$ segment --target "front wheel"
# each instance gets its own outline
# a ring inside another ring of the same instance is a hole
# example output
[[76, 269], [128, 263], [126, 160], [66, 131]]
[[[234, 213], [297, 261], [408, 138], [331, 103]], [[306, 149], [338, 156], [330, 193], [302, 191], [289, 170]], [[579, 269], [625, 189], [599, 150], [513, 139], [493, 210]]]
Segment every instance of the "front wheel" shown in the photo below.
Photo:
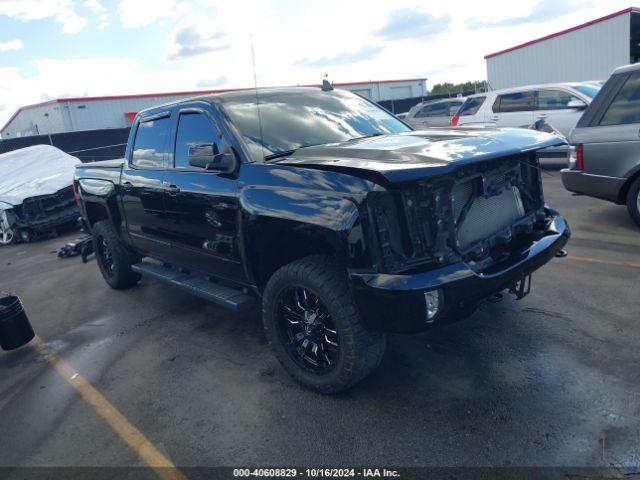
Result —
[[140, 261], [138, 257], [130, 251], [127, 248], [120, 240], [114, 227], [109, 221], [99, 221], [94, 224], [92, 228], [93, 245], [96, 259], [102, 274], [106, 282], [114, 289], [124, 289], [134, 286], [142, 277], [131, 269], [131, 265]]
[[339, 267], [331, 257], [321, 256], [310, 256], [293, 262], [279, 269], [268, 282], [263, 297], [263, 322], [266, 336], [278, 359], [288, 373], [304, 386], [324, 394], [334, 394], [348, 389], [369, 375], [379, 364], [384, 354], [386, 339], [383, 333], [370, 331], [364, 325], [347, 284], [345, 270]]
[[18, 237], [14, 229], [10, 228], [0, 228], [0, 245], [9, 245], [17, 242]]
[[627, 198], [626, 200], [628, 212], [637, 225], [640, 226], [640, 178], [637, 178], [631, 186], [627, 194]]

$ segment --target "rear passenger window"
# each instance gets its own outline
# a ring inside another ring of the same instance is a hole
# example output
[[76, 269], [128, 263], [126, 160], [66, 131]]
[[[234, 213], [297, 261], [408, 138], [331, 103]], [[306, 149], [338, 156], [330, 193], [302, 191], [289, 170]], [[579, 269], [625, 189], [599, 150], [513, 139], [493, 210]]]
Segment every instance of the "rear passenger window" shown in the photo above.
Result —
[[134, 143], [132, 158], [132, 165], [144, 168], [164, 168], [167, 153], [170, 125], [170, 119], [168, 117], [148, 121], [140, 122], [138, 126]]
[[499, 95], [493, 106], [494, 113], [503, 113], [525, 111], [531, 111], [535, 109], [535, 96], [533, 91], [527, 91], [523, 92], [516, 92], [507, 94]]
[[615, 125], [636, 123], [640, 123], [640, 72], [631, 74], [615, 97], [602, 118], [599, 125]]
[[458, 113], [459, 116], [475, 115], [478, 111], [481, 106], [484, 102], [486, 98], [485, 96], [481, 96], [477, 97], [473, 97], [466, 100], [460, 109]]
[[176, 140], [175, 155], [175, 168], [183, 169], [196, 168], [190, 165], [188, 161], [189, 148], [193, 146], [202, 144], [213, 145], [213, 153], [221, 153], [221, 138], [216, 127], [211, 119], [206, 115], [202, 113], [184, 113], [180, 115]]

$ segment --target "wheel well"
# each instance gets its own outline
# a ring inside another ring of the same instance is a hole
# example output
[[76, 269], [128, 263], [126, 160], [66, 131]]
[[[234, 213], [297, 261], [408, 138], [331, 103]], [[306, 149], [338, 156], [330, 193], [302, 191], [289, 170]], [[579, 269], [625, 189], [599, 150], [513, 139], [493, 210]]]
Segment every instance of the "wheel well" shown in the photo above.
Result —
[[97, 222], [103, 220], [108, 220], [109, 216], [108, 212], [105, 206], [97, 203], [90, 202], [85, 204], [85, 207], [87, 215], [87, 221], [91, 227]]
[[635, 173], [625, 182], [620, 191], [618, 199], [618, 203], [622, 204], [626, 204], [626, 200], [628, 192], [632, 185], [636, 180], [636, 179], [640, 178], [640, 171]]
[[251, 257], [249, 261], [253, 268], [254, 280], [261, 290], [264, 287], [272, 275], [280, 268], [298, 259], [317, 254], [336, 256], [336, 248], [326, 239], [319, 235], [313, 235], [291, 231], [280, 230], [268, 235], [260, 235], [261, 240], [253, 245], [249, 253]]

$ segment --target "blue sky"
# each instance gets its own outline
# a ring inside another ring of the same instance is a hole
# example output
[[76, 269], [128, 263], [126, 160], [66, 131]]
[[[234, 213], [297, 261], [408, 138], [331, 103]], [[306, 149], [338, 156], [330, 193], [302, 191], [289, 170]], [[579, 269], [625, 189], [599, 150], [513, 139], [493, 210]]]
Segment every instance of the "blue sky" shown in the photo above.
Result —
[[19, 106], [54, 98], [252, 86], [253, 80], [250, 41], [253, 37], [259, 86], [318, 83], [326, 72], [333, 81], [427, 77], [429, 86], [442, 81], [454, 82], [487, 78], [483, 55], [617, 11], [631, 5], [625, 0], [493, 0], [422, 1], [332, 0], [317, 1], [291, 0], [153, 0], [0, 0], [0, 126]]

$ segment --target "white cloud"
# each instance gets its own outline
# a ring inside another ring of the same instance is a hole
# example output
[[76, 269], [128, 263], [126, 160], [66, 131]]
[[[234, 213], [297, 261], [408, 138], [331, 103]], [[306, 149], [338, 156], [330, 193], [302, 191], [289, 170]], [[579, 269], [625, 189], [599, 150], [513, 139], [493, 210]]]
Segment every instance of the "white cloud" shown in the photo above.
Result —
[[74, 7], [74, 3], [70, 0], [2, 0], [0, 3], [0, 14], [23, 21], [39, 20], [47, 18], [53, 18], [62, 25], [64, 33], [77, 33], [81, 31], [87, 23], [85, 19], [77, 14]]
[[[459, 82], [486, 78], [484, 55], [588, 21], [626, 7], [629, 0], [593, 0], [593, 6], [579, 8], [564, 16], [549, 18], [543, 22], [525, 22], [515, 26], [469, 30], [471, 20], [495, 24], [507, 18], [522, 18], [535, 11], [539, 1], [491, 0], [491, 7], [476, 0], [459, 0], [455, 2], [431, 2], [427, 11], [424, 0], [325, 0], [321, 2], [194, 0], [189, 2], [129, 0], [120, 1], [117, 11], [96, 12], [82, 0], [75, 3], [93, 16], [97, 28], [116, 17], [124, 26], [141, 29], [166, 21], [168, 34], [165, 44], [155, 45], [145, 53], [145, 58], [114, 58], [120, 51], [104, 58], [64, 60], [64, 55], [0, 70], [0, 126], [20, 106], [51, 98], [88, 95], [92, 96], [253, 86], [253, 73], [249, 35], [253, 35], [258, 83], [262, 86], [320, 83], [325, 72], [334, 82], [420, 77], [428, 77], [428, 87], [441, 82]], [[431, 29], [406, 38], [386, 32], [388, 40], [376, 35], [393, 23], [393, 11], [427, 12], [434, 19], [448, 18], [447, 28], [434, 36]], [[22, 20], [47, 17], [57, 19], [53, 5], [59, 6], [70, 2], [44, 2], [49, 8], [28, 10], [27, 6], [42, 2], [0, 0], [0, 13]], [[194, 25], [194, 30], [177, 35], [188, 24]], [[560, 11], [566, 12], [565, 0], [557, 0]], [[181, 58], [178, 69], [170, 58]]]
[[178, 18], [191, 10], [191, 4], [187, 2], [182, 2], [175, 0], [120, 0], [116, 12], [120, 19], [121, 24], [126, 28], [139, 28], [146, 27], [155, 23], [160, 20], [171, 18], [175, 19]]
[[226, 41], [224, 33], [216, 26], [216, 22], [212, 19], [205, 16], [188, 16], [179, 22], [170, 34], [167, 40], [165, 51], [167, 60], [182, 60], [225, 49], [229, 47]]
[[83, 4], [84, 7], [90, 10], [94, 13], [98, 14], [106, 12], [107, 9], [97, 0], [85, 0]]
[[22, 41], [18, 39], [13, 40], [4, 42], [0, 42], [0, 52], [15, 51], [22, 49], [23, 45]]

